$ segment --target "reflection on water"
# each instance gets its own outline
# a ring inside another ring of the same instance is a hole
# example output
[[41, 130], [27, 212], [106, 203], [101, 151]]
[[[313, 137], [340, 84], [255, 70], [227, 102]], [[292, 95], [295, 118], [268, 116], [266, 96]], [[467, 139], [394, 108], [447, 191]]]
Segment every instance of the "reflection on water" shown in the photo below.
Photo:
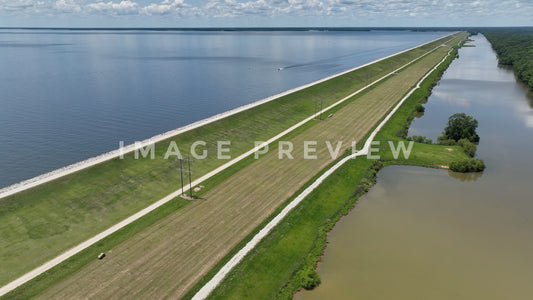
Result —
[[365, 196], [360, 199], [353, 211], [339, 222], [329, 236], [329, 244], [319, 271], [323, 282], [316, 290], [297, 294], [298, 299], [530, 299], [533, 294], [533, 198], [530, 191], [533, 166], [531, 155], [533, 151], [533, 112], [524, 86], [515, 82], [513, 71], [498, 67], [496, 56], [484, 36], [474, 36], [475, 46], [460, 49], [460, 58], [452, 64], [430, 98], [423, 117], [414, 120], [410, 135], [424, 135], [435, 140], [443, 129], [449, 116], [458, 112], [465, 112], [479, 120], [479, 133], [481, 137], [477, 155], [485, 161], [487, 168], [484, 173], [464, 175], [446, 171], [413, 167], [387, 167], [379, 173], [377, 185]]
[[460, 180], [462, 182], [474, 182], [476, 181], [483, 176], [483, 172], [467, 173], [462, 173], [454, 172], [450, 170], [448, 170], [448, 173], [450, 177]]

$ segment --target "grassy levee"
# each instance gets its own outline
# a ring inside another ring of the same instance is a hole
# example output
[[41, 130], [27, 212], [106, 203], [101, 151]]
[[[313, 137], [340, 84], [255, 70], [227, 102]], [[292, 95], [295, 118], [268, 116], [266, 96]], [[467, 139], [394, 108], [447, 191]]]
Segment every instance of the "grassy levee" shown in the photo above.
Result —
[[[60, 281], [73, 274], [85, 265], [92, 261], [99, 253], [106, 252], [122, 242], [145, 229], [153, 224], [157, 221], [174, 213], [188, 204], [193, 202], [176, 197], [177, 204], [175, 201], [170, 202], [158, 209], [101, 241], [69, 259], [58, 266], [48, 271], [26, 284], [7, 295], [6, 298], [11, 299], [27, 299], [36, 297], [51, 286], [55, 285]], [[236, 164], [226, 169], [216, 176], [212, 177], [205, 182], [206, 188], [194, 194], [202, 200], [204, 195], [214, 187], [222, 183], [227, 178], [231, 176], [255, 160], [253, 156], [249, 156]], [[298, 128], [287, 136], [287, 138], [294, 137], [312, 126], [314, 122], [309, 122]], [[342, 104], [330, 111], [335, 112], [347, 104]], [[275, 141], [270, 147], [275, 148], [279, 145]], [[243, 240], [242, 245], [247, 241]], [[278, 210], [282, 210], [281, 206]]]
[[[177, 164], [172, 160], [163, 160], [170, 141], [176, 141], [182, 153], [186, 153], [195, 140], [207, 141], [208, 158], [195, 163], [194, 170], [196, 178], [226, 162], [216, 159], [216, 140], [231, 140], [231, 154], [234, 158], [252, 148], [254, 140], [266, 140], [314, 113], [314, 104], [311, 100], [321, 98], [326, 106], [346, 96], [390, 71], [390, 61], [398, 67], [438, 45], [440, 40], [392, 58], [330, 80], [224, 119], [179, 135], [156, 145], [156, 160], [145, 159], [135, 160], [131, 153], [122, 160], [114, 159], [81, 171], [0, 200], [0, 285], [4, 284], [71, 247], [81, 242], [174, 191], [178, 189], [179, 175], [176, 170]], [[371, 74], [370, 81], [366, 74]]]
[[[360, 140], [390, 109], [423, 74], [444, 56], [448, 49], [442, 47], [379, 85], [365, 94], [356, 97], [335, 113], [334, 117], [320, 122], [315, 121], [304, 130], [287, 138], [294, 143], [294, 160], [277, 160], [277, 152], [272, 151], [238, 170], [201, 195], [205, 200], [196, 201], [156, 222], [131, 238], [115, 246], [104, 261], [92, 261], [76, 270], [72, 275], [58, 282], [39, 296], [43, 298], [82, 298], [90, 296], [98, 298], [119, 297], [160, 297], [180, 298], [190, 289], [238, 244], [321, 170], [334, 160], [329, 157], [324, 141], [329, 140], [334, 145], [338, 141]], [[318, 141], [316, 160], [302, 160], [303, 144], [307, 140]], [[350, 146], [345, 144], [344, 149]]]
[[[72, 257], [58, 266], [48, 271], [26, 284], [7, 295], [6, 298], [13, 299], [25, 299], [32, 298], [40, 294], [51, 286], [71, 275], [95, 258], [100, 252], [106, 252], [135, 234], [151, 225], [156, 221], [161, 219], [175, 212], [191, 202], [178, 198], [178, 203], [169, 203], [151, 213], [117, 232], [78, 254]], [[204, 195], [209, 192], [212, 188], [224, 182], [223, 181], [256, 160], [252, 155], [248, 157], [207, 180], [204, 184], [207, 187], [194, 194], [200, 199], [204, 199]], [[294, 137], [316, 124], [316, 122], [308, 122], [293, 131], [286, 136], [286, 140]], [[347, 105], [349, 100], [328, 111], [328, 113], [334, 113]], [[270, 147], [276, 150], [279, 142], [273, 142]], [[374, 88], [374, 86], [367, 89], [360, 94], [362, 96]], [[243, 246], [246, 241], [241, 242]], [[278, 210], [282, 210], [281, 206]]]
[[124, 159], [111, 160], [0, 200], [0, 285], [3, 285], [71, 247], [98, 233], [178, 189], [179, 176], [176, 170], [177, 164], [172, 160], [163, 160], [164, 155], [171, 141], [176, 141], [182, 153], [187, 153], [193, 141], [202, 140], [207, 142], [208, 158], [196, 162], [194, 166], [195, 177], [199, 177], [226, 162], [216, 159], [216, 140], [231, 140], [231, 154], [234, 158], [252, 148], [254, 140], [266, 140], [311, 115], [315, 110], [313, 99], [322, 98], [326, 106], [359, 89], [369, 82], [391, 71], [391, 61], [397, 67], [417, 57], [440, 44], [440, 40], [286, 96], [232, 116], [184, 133], [155, 145], [155, 160], [143, 159], [135, 160], [133, 154], [126, 155]]
[[[415, 107], [429, 97], [432, 88], [454, 57], [454, 52], [445, 62], [422, 83], [421, 88], [411, 95], [377, 135], [375, 140], [382, 141], [381, 160], [375, 161], [362, 157], [349, 161], [328, 178], [281, 222], [273, 231], [232, 270], [221, 284], [214, 290], [208, 299], [292, 299], [293, 293], [301, 287], [315, 271], [327, 242], [327, 234], [342, 217], [350, 211], [359, 197], [365, 193], [374, 184], [377, 171], [385, 165], [398, 164], [405, 164], [429, 167], [440, 167], [457, 158], [466, 157], [460, 148], [452, 147], [454, 151], [447, 151], [448, 146], [431, 145], [415, 143], [413, 150], [409, 159], [394, 160], [385, 142], [390, 140], [409, 142], [404, 138], [408, 127], [416, 113]], [[456, 41], [450, 45], [457, 45]], [[462, 39], [467, 38], [463, 34]]]

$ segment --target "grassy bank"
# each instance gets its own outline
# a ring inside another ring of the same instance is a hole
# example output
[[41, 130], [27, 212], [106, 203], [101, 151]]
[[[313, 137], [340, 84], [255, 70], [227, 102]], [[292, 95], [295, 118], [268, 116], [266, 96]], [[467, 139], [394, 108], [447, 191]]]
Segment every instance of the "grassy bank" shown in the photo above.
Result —
[[224, 119], [193, 130], [156, 144], [155, 159], [135, 160], [133, 154], [126, 155], [124, 160], [115, 159], [95, 166], [0, 200], [0, 233], [2, 237], [0, 244], [0, 285], [4, 284], [71, 247], [100, 232], [179, 188], [179, 178], [176, 161], [163, 159], [170, 142], [175, 141], [184, 155], [195, 140], [207, 141], [208, 158], [195, 163], [193, 170], [196, 178], [227, 162], [215, 159], [217, 140], [232, 140], [231, 155], [235, 157], [252, 148], [254, 140], [266, 140], [314, 113], [314, 99], [324, 99], [324, 107], [364, 86], [368, 82], [376, 79], [391, 71], [391, 62], [396, 68], [443, 42], [438, 41], [341, 76]]
[[382, 166], [393, 164], [405, 164], [432, 167], [446, 166], [455, 159], [466, 157], [461, 148], [415, 143], [411, 156], [407, 159], [394, 160], [386, 142], [390, 140], [407, 142], [405, 134], [415, 114], [417, 105], [425, 101], [430, 94], [432, 88], [455, 56], [456, 52], [431, 75], [423, 83], [420, 89], [410, 96], [407, 100], [377, 136], [376, 140], [382, 141], [381, 160], [373, 161], [362, 158], [350, 161], [331, 176], [296, 208], [230, 273], [219, 287], [210, 295], [211, 299], [244, 299], [248, 298], [261, 299], [290, 299], [296, 290], [313, 281], [316, 266], [321, 256], [326, 243], [327, 234], [338, 220], [351, 209], [356, 201], [375, 181], [375, 175]]

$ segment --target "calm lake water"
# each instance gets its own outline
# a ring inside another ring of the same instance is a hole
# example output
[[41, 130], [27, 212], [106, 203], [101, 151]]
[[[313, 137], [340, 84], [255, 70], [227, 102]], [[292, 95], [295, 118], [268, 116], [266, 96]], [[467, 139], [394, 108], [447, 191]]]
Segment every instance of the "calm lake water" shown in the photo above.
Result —
[[531, 299], [533, 292], [533, 199], [531, 191], [533, 140], [533, 111], [527, 89], [517, 82], [512, 71], [497, 66], [497, 59], [488, 42], [482, 35], [473, 36], [475, 47], [461, 48], [459, 59], [454, 61], [430, 98], [423, 117], [414, 121], [410, 134], [425, 135], [434, 139], [441, 133], [449, 116], [457, 112], [465, 112], [478, 119], [481, 139], [477, 154], [489, 166], [481, 176], [463, 177], [446, 171], [413, 167], [387, 167], [379, 173], [377, 185], [357, 203], [355, 209], [338, 224], [331, 233], [323, 261], [318, 270], [323, 282], [315, 291], [299, 293], [297, 299]]
[[4, 30], [0, 31], [0, 187], [8, 185], [117, 148], [122, 140], [129, 144], [219, 113], [325, 77], [443, 36], [444, 32], [356, 32], [246, 32], [112, 31]]

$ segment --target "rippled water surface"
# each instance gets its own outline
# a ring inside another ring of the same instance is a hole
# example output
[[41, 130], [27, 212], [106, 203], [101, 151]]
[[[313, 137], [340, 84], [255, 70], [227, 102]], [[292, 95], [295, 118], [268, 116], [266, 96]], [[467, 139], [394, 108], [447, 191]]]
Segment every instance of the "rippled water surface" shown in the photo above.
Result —
[[122, 140], [129, 144], [219, 113], [319, 79], [443, 36], [444, 32], [238, 32], [120, 31], [20, 30], [2, 29], [0, 36], [0, 186], [5, 186], [40, 174], [117, 148]]

